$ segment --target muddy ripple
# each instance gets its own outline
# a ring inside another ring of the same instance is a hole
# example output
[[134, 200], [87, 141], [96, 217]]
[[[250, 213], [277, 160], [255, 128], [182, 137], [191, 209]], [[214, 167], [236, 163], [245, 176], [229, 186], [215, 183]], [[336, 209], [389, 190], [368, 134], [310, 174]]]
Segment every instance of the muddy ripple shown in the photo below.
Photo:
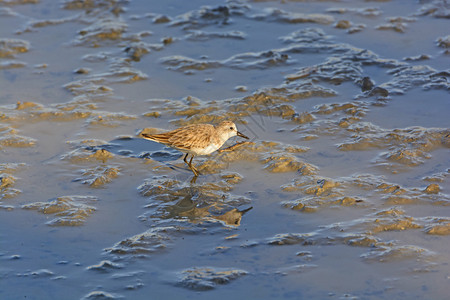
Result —
[[[90, 100], [83, 97], [77, 97], [73, 100], [65, 103], [60, 103], [48, 105], [43, 105], [39, 103], [29, 102], [17, 102], [16, 107], [8, 106], [2, 107], [2, 112], [0, 118], [7, 122], [18, 122], [26, 120], [30, 122], [44, 122], [51, 121], [55, 122], [64, 121], [73, 121], [82, 119], [86, 119], [86, 126], [91, 127], [117, 127], [124, 121], [134, 120], [136, 116], [123, 113], [116, 113], [99, 110], [97, 105]], [[35, 139], [18, 135], [16, 130], [8, 126], [2, 126], [0, 129], [0, 145], [12, 147], [34, 147], [37, 141]], [[82, 87], [83, 91], [90, 90], [90, 85]]]
[[79, 46], [81, 45], [95, 47], [100, 47], [99, 43], [102, 42], [104, 43], [109, 40], [114, 40], [121, 39], [123, 34], [126, 30], [128, 26], [125, 22], [117, 18], [102, 18], [91, 25], [79, 31], [79, 35], [78, 39], [74, 43], [74, 45]]
[[429, 15], [434, 17], [437, 18], [449, 18], [450, 14], [448, 10], [448, 6], [446, 2], [444, 1], [435, 0], [424, 4], [416, 13], [416, 15], [421, 16]]
[[189, 289], [200, 291], [210, 290], [215, 288], [217, 285], [221, 285], [226, 284], [240, 277], [248, 274], [248, 272], [243, 270], [237, 269], [226, 269], [206, 267], [195, 267], [197, 268], [188, 269], [181, 271], [178, 275], [180, 278], [176, 285]]
[[79, 181], [84, 184], [87, 184], [91, 187], [100, 187], [110, 182], [120, 174], [119, 168], [102, 166], [98, 166], [91, 168], [82, 170], [82, 174], [80, 178], [74, 179], [74, 181]]
[[98, 200], [96, 197], [88, 196], [63, 196], [47, 202], [37, 202], [21, 206], [26, 209], [36, 210], [47, 215], [53, 215], [56, 216], [45, 224], [55, 226], [79, 226], [85, 223], [86, 219], [97, 209], [90, 203], [94, 203]]
[[15, 58], [17, 54], [28, 52], [30, 48], [30, 43], [27, 41], [19, 39], [6, 39], [2, 38], [1, 40], [0, 38], [0, 58]]
[[367, 248], [368, 252], [364, 253], [360, 256], [363, 260], [376, 262], [385, 262], [411, 259], [416, 260], [425, 267], [431, 266], [436, 256], [436, 253], [421, 247], [410, 245], [402, 245], [395, 241], [384, 241], [375, 235], [380, 232], [409, 230], [414, 229], [422, 229], [427, 226], [426, 232], [430, 234], [431, 228], [436, 228], [435, 231], [444, 234], [448, 225], [448, 218], [431, 220], [428, 218], [420, 218], [416, 219], [405, 215], [403, 211], [395, 208], [391, 208], [360, 219], [332, 224], [322, 229], [313, 232], [305, 233], [293, 233], [279, 234], [269, 239], [267, 243], [271, 245], [288, 245], [301, 244], [305, 246], [330, 245], [344, 244], [350, 246]]
[[244, 53], [235, 55], [227, 59], [221, 61], [209, 60], [199, 60], [181, 56], [176, 56], [166, 57], [161, 59], [162, 63], [170, 66], [169, 69], [184, 72], [192, 70], [202, 71], [203, 70], [223, 67], [227, 67], [239, 69], [265, 69], [272, 66], [282, 65], [291, 63], [287, 54], [280, 53], [277, 51], [272, 50], [255, 53]]
[[8, 210], [13, 209], [13, 206], [7, 205], [3, 205], [1, 201], [8, 199], [13, 198], [19, 195], [22, 191], [18, 189], [14, 188], [14, 186], [18, 178], [12, 174], [17, 172], [25, 168], [27, 164], [21, 163], [0, 163], [0, 208], [6, 209]]
[[201, 8], [197, 10], [190, 11], [181, 15], [177, 16], [170, 21], [169, 26], [181, 26], [185, 30], [198, 29], [210, 25], [221, 25], [223, 26], [232, 23], [233, 16], [239, 16], [244, 15], [249, 8], [247, 5], [237, 2], [231, 2], [226, 5], [219, 6], [215, 7], [206, 6]]
[[283, 22], [295, 24], [300, 23], [315, 23], [328, 25], [334, 22], [334, 17], [326, 14], [321, 14], [317, 13], [311, 14], [297, 13], [285, 11], [281, 9], [275, 8], [267, 8], [262, 11], [251, 16], [253, 18], [257, 20], [263, 21], [278, 22]]
[[370, 123], [368, 127], [361, 124], [355, 124], [347, 129], [353, 133], [351, 137], [350, 141], [338, 145], [339, 149], [344, 151], [355, 150], [363, 150], [373, 148], [389, 149], [389, 151], [381, 153], [375, 160], [375, 164], [391, 169], [395, 169], [404, 166], [412, 167], [424, 163], [426, 159], [432, 158], [429, 152], [442, 147], [449, 147], [448, 137], [450, 133], [448, 129], [432, 128], [428, 129], [419, 127], [400, 129], [387, 130], [374, 127]]
[[369, 174], [356, 174], [350, 178], [342, 177], [338, 180], [334, 180], [317, 176], [306, 176], [294, 179], [292, 183], [282, 186], [282, 189], [287, 192], [300, 192], [305, 195], [298, 199], [288, 201], [284, 202], [284, 206], [297, 210], [308, 212], [314, 212], [321, 208], [332, 206], [352, 206], [361, 207], [372, 206], [377, 207], [381, 204], [388, 205], [431, 204], [441, 206], [446, 206], [450, 205], [450, 196], [442, 192], [438, 184], [431, 184], [424, 188], [417, 187], [409, 188], [402, 187], [398, 184], [386, 182], [382, 177]]

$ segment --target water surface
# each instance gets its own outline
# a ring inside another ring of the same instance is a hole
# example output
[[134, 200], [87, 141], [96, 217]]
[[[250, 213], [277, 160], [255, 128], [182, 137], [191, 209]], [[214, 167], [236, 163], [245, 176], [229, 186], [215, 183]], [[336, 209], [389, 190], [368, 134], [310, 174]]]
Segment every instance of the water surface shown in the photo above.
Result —
[[[231, 1], [11, 1], [0, 1], [0, 299], [163, 299], [227, 299], [231, 297], [246, 299], [447, 299], [450, 274], [448, 240], [450, 232], [449, 157], [449, 56], [450, 38], [448, 34], [449, 4], [445, 1]], [[252, 142], [234, 150], [194, 159], [202, 174], [195, 183], [179, 152], [140, 138], [140, 132], [158, 132], [193, 123], [217, 123], [230, 118]]]

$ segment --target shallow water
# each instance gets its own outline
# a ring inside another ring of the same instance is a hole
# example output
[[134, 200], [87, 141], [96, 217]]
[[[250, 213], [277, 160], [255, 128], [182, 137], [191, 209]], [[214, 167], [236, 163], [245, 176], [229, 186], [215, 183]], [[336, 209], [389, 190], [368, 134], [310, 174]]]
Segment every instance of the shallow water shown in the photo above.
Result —
[[[450, 7], [446, 1], [185, 1], [8, 1], [0, 2], [0, 299], [144, 299], [151, 298], [241, 299], [447, 299], [450, 276], [448, 238], [450, 233], [449, 186], [450, 107], [448, 14]], [[161, 131], [197, 122], [215, 123], [230, 118], [252, 142], [234, 150], [194, 159], [203, 175], [194, 182], [178, 151], [139, 138], [141, 131]]]

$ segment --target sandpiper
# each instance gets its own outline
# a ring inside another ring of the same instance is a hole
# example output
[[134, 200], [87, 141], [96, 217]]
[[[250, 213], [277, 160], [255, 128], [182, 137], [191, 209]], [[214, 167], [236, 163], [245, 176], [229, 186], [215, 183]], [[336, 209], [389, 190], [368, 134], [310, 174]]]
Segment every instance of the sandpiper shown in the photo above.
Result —
[[[216, 126], [209, 124], [194, 124], [183, 127], [161, 134], [142, 134], [143, 138], [153, 141], [164, 144], [180, 151], [186, 153], [183, 160], [193, 172], [196, 178], [200, 173], [192, 164], [193, 156], [202, 155], [208, 155], [219, 149], [228, 139], [234, 136], [238, 136], [247, 139], [249, 138], [238, 131], [235, 124], [230, 121], [223, 121]], [[188, 154], [191, 154], [191, 158], [189, 162], [187, 160]]]

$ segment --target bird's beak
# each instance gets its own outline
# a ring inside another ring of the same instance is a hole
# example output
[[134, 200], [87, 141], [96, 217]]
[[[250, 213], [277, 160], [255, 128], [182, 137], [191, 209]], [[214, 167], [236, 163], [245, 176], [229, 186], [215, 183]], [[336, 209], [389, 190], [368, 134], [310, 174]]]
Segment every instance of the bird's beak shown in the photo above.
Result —
[[237, 136], [247, 139], [250, 139], [248, 137], [238, 131], [237, 132]]

